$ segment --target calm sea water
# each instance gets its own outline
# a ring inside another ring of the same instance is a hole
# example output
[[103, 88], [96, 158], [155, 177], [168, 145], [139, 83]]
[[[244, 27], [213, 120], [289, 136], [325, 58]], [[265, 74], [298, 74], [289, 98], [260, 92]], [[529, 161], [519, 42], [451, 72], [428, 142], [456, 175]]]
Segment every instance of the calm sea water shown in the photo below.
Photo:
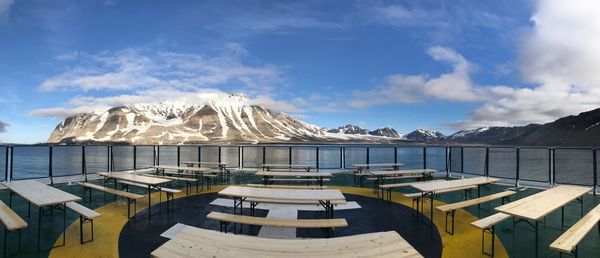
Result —
[[[520, 149], [518, 166], [519, 178], [525, 180], [547, 182], [553, 177], [556, 183], [593, 185], [593, 152], [588, 149], [556, 149], [553, 163], [547, 149]], [[88, 173], [107, 171], [110, 164], [109, 152], [107, 146], [85, 146], [85, 164], [82, 164], [82, 146], [54, 146], [52, 152], [52, 176], [79, 175], [84, 167]], [[425, 161], [429, 169], [446, 170], [446, 152], [444, 147], [427, 147], [425, 160], [422, 147], [397, 147], [395, 152], [393, 147], [378, 147], [370, 146], [368, 153], [368, 163], [393, 163], [396, 156], [399, 163], [404, 163], [403, 169], [422, 168]], [[18, 179], [48, 177], [50, 162], [49, 148], [45, 146], [14, 146], [12, 177]], [[352, 163], [367, 163], [367, 147], [345, 146], [343, 152], [341, 146], [320, 146], [318, 152], [318, 164], [321, 169], [352, 169]], [[465, 147], [461, 155], [460, 147], [452, 147], [449, 163], [452, 171], [483, 175], [485, 170], [486, 148]], [[265, 163], [288, 163], [290, 158], [293, 164], [308, 164], [317, 165], [317, 147], [293, 146], [291, 153], [287, 146], [269, 146], [264, 149]], [[509, 178], [515, 178], [517, 173], [517, 152], [515, 148], [490, 148], [488, 164], [490, 176]], [[263, 146], [244, 146], [243, 151], [237, 146], [222, 146], [221, 151], [221, 161], [233, 166], [241, 165], [248, 168], [258, 168], [263, 162]], [[219, 148], [215, 146], [180, 146], [180, 163], [187, 161], [219, 161]], [[134, 155], [133, 146], [113, 146], [114, 170], [126, 170], [133, 169]], [[153, 146], [136, 146], [136, 168], [152, 167], [154, 160]], [[156, 160], [162, 165], [177, 165], [177, 146], [160, 146]], [[0, 151], [0, 179], [5, 180], [6, 148], [2, 147]], [[554, 165], [554, 176], [550, 171]]]

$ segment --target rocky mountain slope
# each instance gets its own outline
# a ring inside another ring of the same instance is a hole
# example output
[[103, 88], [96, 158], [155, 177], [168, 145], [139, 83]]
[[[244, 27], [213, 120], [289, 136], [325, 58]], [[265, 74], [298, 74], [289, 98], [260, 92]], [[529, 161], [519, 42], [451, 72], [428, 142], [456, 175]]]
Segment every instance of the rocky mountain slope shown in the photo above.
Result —
[[441, 140], [445, 137], [442, 133], [436, 131], [424, 129], [418, 129], [406, 135], [405, 134], [405, 139], [413, 141], [422, 142], [433, 142]]
[[212, 141], [213, 142], [254, 142], [309, 141], [322, 138], [328, 139], [319, 127], [309, 124], [282, 113], [274, 112], [259, 106], [246, 104], [246, 99], [241, 95], [229, 94], [213, 99], [205, 104], [195, 105], [176, 103], [144, 104], [116, 107], [101, 113], [86, 113], [70, 117], [56, 127], [48, 139], [49, 143], [92, 142], [122, 142], [140, 144], [149, 144], [153, 143], [164, 144], [193, 143]]

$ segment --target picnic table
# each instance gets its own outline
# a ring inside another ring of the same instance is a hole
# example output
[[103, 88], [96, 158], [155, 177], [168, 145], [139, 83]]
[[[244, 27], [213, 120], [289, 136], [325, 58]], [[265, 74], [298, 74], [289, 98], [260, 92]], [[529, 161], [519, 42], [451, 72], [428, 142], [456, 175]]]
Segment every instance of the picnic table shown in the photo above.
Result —
[[192, 175], [198, 179], [200, 180], [200, 184], [203, 185], [204, 183], [204, 173], [207, 173], [216, 174], [216, 172], [212, 172], [211, 168], [205, 167], [190, 167], [163, 165], [154, 166], [155, 170], [156, 168], [157, 173], [161, 173], [162, 170], [162, 175], [164, 176], [166, 170], [175, 171], [180, 175], [183, 174]]
[[295, 201], [315, 201], [325, 208], [326, 218], [333, 218], [334, 206], [333, 201], [345, 201], [345, 197], [340, 190], [336, 189], [318, 190], [294, 189], [278, 189], [262, 188], [235, 186], [230, 186], [217, 193], [220, 195], [233, 198], [234, 202], [233, 213], [237, 215], [237, 207], [240, 206], [240, 215], [243, 215], [243, 202], [249, 199], [252, 214], [255, 206], [263, 200], [290, 201], [290, 205]]
[[263, 164], [262, 166], [263, 170], [270, 171], [271, 171], [271, 169], [283, 168], [286, 169], [286, 168], [291, 170], [292, 169], [303, 169], [307, 172], [310, 172], [311, 168], [312, 169], [317, 167], [315, 165], [305, 164]]
[[139, 184], [147, 186], [148, 200], [148, 215], [150, 221], [151, 219], [151, 193], [152, 189], [158, 190], [160, 193], [161, 189], [161, 185], [172, 181], [169, 179], [145, 176], [132, 173], [122, 172], [100, 172], [96, 174], [105, 177], [104, 186], [110, 180], [114, 181], [114, 187], [117, 191], [117, 186], [118, 180], [122, 180]]
[[262, 175], [265, 186], [273, 182], [270, 180], [276, 177], [296, 177], [315, 178], [320, 186], [323, 186], [323, 182], [325, 177], [330, 177], [334, 176], [330, 173], [324, 172], [282, 172], [264, 171], [260, 171], [254, 174], [261, 177]]
[[430, 206], [430, 219], [433, 224], [433, 206], [434, 196], [437, 191], [444, 191], [452, 189], [459, 189], [470, 186], [477, 186], [478, 192], [478, 197], [481, 197], [480, 192], [481, 186], [491, 184], [500, 181], [500, 179], [487, 177], [473, 177], [475, 178], [461, 179], [457, 180], [437, 181], [433, 181], [425, 183], [416, 183], [409, 185], [412, 187], [420, 191], [421, 193], [421, 198], [429, 197], [431, 199]]
[[373, 171], [369, 171], [365, 174], [370, 174], [376, 177], [373, 186], [373, 191], [379, 194], [379, 190], [376, 188], [387, 178], [394, 179], [407, 178], [410, 176], [422, 176], [424, 179], [428, 175], [437, 172], [437, 170], [431, 169], [412, 169], [408, 170], [393, 170]]
[[214, 257], [331, 257], [391, 257], [415, 258], [422, 257], [417, 250], [413, 247], [395, 231], [380, 232], [333, 238], [327, 239], [280, 239], [260, 238], [253, 236], [226, 234], [215, 231], [188, 226], [186, 226], [171, 239], [150, 253], [152, 257], [163, 258]]
[[394, 170], [399, 170], [399, 167], [405, 164], [401, 163], [374, 163], [372, 164], [353, 164], [353, 168], [354, 166], [356, 169], [356, 174], [360, 174], [371, 168], [373, 168], [380, 167], [378, 168], [385, 167], [390, 167]]
[[66, 203], [81, 200], [79, 196], [74, 195], [56, 188], [34, 180], [28, 180], [26, 181], [15, 181], [2, 183], [10, 192], [9, 206], [12, 206], [12, 198], [15, 193], [28, 201], [28, 217], [30, 217], [31, 203], [32, 203], [38, 207], [38, 219], [37, 242], [37, 250], [40, 251], [40, 236], [42, 224], [42, 217], [45, 208], [53, 209], [62, 206], [63, 216], [63, 244], [58, 246], [65, 246], [66, 218]]
[[535, 232], [535, 253], [537, 258], [538, 252], [538, 223], [546, 216], [561, 207], [562, 212], [562, 225], [564, 228], [564, 206], [572, 201], [577, 200], [581, 205], [581, 214], [583, 217], [583, 197], [587, 192], [593, 191], [591, 187], [567, 185], [560, 185], [541, 192], [501, 206], [495, 208], [495, 210], [519, 218], [513, 222], [513, 225], [524, 222], [532, 226]]

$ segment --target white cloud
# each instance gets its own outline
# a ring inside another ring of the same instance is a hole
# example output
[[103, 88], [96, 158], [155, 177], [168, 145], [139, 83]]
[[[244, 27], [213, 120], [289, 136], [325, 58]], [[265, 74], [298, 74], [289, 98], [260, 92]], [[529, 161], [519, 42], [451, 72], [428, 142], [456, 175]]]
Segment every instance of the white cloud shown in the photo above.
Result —
[[74, 53], [64, 54], [57, 57], [61, 61], [72, 62], [72, 68], [41, 82], [40, 90], [49, 91], [64, 89], [73, 89], [86, 91], [95, 90], [135, 90], [168, 87], [185, 90], [206, 87], [213, 87], [225, 84], [244, 89], [258, 91], [269, 91], [274, 84], [281, 82], [280, 71], [274, 65], [250, 66], [246, 65], [240, 60], [245, 51], [239, 44], [228, 44], [224, 50], [222, 55], [214, 57], [206, 57], [198, 54], [167, 52], [156, 52], [145, 49], [126, 49], [115, 52], [103, 52], [98, 54]]
[[435, 60], [450, 64], [453, 68], [451, 72], [439, 75], [438, 77], [431, 77], [425, 74], [413, 75], [407, 75], [397, 74], [389, 76], [384, 80], [382, 84], [372, 90], [354, 92], [354, 96], [350, 103], [351, 107], [359, 108], [374, 105], [400, 103], [414, 103], [424, 101], [430, 99], [465, 102], [480, 101], [488, 98], [492, 95], [501, 94], [506, 91], [505, 87], [478, 87], [471, 82], [470, 75], [473, 66], [461, 55], [452, 49], [438, 46], [428, 49], [427, 53]]
[[506, 93], [503, 97], [489, 101], [471, 113], [468, 120], [452, 123], [458, 129], [467, 129], [480, 126], [501, 125], [521, 125], [529, 123], [546, 123], [561, 117], [575, 114], [600, 107], [600, 74], [597, 69], [600, 65], [600, 52], [598, 48], [600, 41], [600, 2], [592, 0], [572, 2], [562, 1], [544, 0], [539, 2], [535, 14], [531, 17], [532, 27], [525, 33], [516, 63], [524, 81], [536, 85], [530, 88], [518, 88]]
[[0, 0], [0, 22], [6, 21], [7, 20], [10, 13], [10, 9], [12, 5], [14, 2], [14, 0]]

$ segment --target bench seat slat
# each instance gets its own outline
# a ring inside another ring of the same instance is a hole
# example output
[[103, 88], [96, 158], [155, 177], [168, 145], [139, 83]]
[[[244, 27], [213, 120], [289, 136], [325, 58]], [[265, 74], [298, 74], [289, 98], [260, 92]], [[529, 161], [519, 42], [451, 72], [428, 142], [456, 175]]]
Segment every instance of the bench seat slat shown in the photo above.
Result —
[[251, 187], [262, 188], [266, 188], [285, 189], [327, 189], [327, 186], [311, 185], [308, 186], [304, 185], [273, 185], [255, 184], [247, 184], [247, 186]]
[[349, 223], [344, 219], [293, 219], [275, 218], [257, 217], [241, 215], [237, 215], [217, 212], [212, 212], [207, 215], [207, 219], [250, 225], [269, 226], [303, 228], [328, 228], [347, 227]]
[[509, 191], [505, 191], [498, 193], [489, 195], [481, 197], [468, 200], [455, 203], [443, 205], [436, 207], [439, 210], [445, 212], [463, 208], [483, 203], [498, 199], [512, 195], [517, 193], [514, 191], [507, 190]]
[[145, 197], [142, 195], [128, 192], [119, 190], [94, 184], [85, 182], [77, 182], [77, 184], [81, 185], [81, 186], [102, 191], [120, 196], [131, 199], [139, 199]]
[[166, 176], [161, 176], [153, 174], [144, 174], [144, 176], [159, 178], [168, 179], [179, 181], [182, 181], [193, 182], [197, 181], [197, 179], [191, 178], [182, 177]]
[[88, 219], [94, 219], [100, 216], [101, 214], [93, 210], [75, 202], [69, 202], [65, 204], [68, 208]]
[[511, 215], [499, 212], [499, 213], [494, 214], [476, 221], [472, 222], [471, 225], [475, 226], [476, 228], [483, 229], [487, 229], [494, 225], [511, 217]]
[[550, 249], [561, 252], [565, 253], [569, 253], [573, 251], [578, 244], [585, 236], [600, 220], [600, 205], [598, 205], [583, 217], [575, 224], [566, 231], [558, 238], [550, 244]]
[[20, 229], [25, 228], [28, 226], [27, 222], [25, 221], [7, 205], [4, 202], [0, 201], [0, 220], [5, 226], [7, 231], [11, 231]]

